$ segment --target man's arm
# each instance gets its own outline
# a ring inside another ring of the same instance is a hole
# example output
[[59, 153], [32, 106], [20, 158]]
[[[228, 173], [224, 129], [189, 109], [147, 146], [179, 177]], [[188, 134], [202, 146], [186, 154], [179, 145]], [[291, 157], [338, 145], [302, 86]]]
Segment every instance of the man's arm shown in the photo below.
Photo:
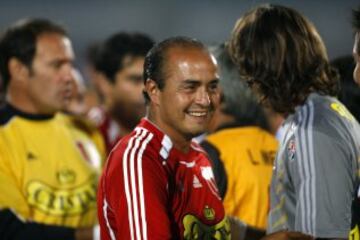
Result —
[[95, 239], [94, 236], [94, 228], [81, 228], [77, 229], [66, 227], [48, 225], [32, 222], [27, 222], [23, 219], [15, 214], [11, 209], [0, 209], [0, 235], [2, 240], [14, 240], [33, 239], [52, 240], [56, 239], [69, 240], [91, 240]]
[[33, 239], [38, 239], [49, 240], [54, 239], [75, 240], [75, 230], [71, 228], [52, 226], [30, 222], [26, 222], [22, 219], [17, 216], [12, 210], [8, 209], [2, 209], [0, 212], [0, 233], [1, 239], [8, 240]]
[[278, 231], [280, 232], [273, 233], [268, 235], [261, 239], [262, 240], [314, 240], [314, 238], [308, 235], [303, 234], [299, 232], [294, 232], [282, 231]]
[[353, 165], [356, 160], [353, 154], [350, 143], [346, 143], [341, 137], [336, 138], [320, 131], [305, 129], [300, 129], [295, 136], [296, 152], [294, 161], [296, 165], [292, 173], [297, 199], [295, 218], [295, 231], [297, 231], [311, 235], [316, 238], [323, 239], [346, 239], [350, 229], [352, 195], [354, 191], [354, 169]]
[[258, 240], [265, 236], [266, 232], [263, 230], [250, 226], [247, 225], [239, 219], [235, 217], [231, 216], [228, 216], [231, 226], [231, 235], [232, 239], [243, 240]]
[[173, 188], [169, 183], [169, 178], [166, 172], [166, 162], [164, 159], [164, 165], [158, 153], [148, 147], [152, 134], [144, 130], [140, 130], [122, 145], [118, 145], [117, 149], [113, 151], [108, 161], [107, 166], [103, 174], [99, 191], [100, 199], [100, 205], [98, 207], [100, 211], [101, 236], [105, 239], [109, 239], [113, 236], [118, 239], [145, 238], [150, 239], [171, 239], [171, 210], [169, 196], [169, 191]]
[[[219, 189], [220, 195], [224, 200], [227, 188], [227, 175], [218, 150], [212, 144], [205, 140], [201, 144], [201, 145], [207, 153], [211, 162], [214, 171], [215, 179]], [[256, 240], [261, 238], [265, 235], [265, 231], [251, 226], [247, 225], [238, 218], [232, 216], [228, 216], [231, 224], [231, 229], [232, 239], [248, 240], [246, 239], [252, 240]]]

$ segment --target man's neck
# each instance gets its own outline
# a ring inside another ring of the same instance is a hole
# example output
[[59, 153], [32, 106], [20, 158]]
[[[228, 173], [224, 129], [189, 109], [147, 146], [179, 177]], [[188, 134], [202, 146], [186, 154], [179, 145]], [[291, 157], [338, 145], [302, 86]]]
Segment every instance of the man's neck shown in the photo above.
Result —
[[44, 111], [31, 101], [31, 99], [27, 93], [27, 91], [20, 91], [18, 90], [14, 91], [10, 86], [7, 90], [6, 96], [5, 98], [6, 102], [13, 106], [15, 108], [22, 112], [29, 114], [38, 115], [55, 115], [57, 111]]
[[40, 114], [32, 105], [32, 104], [28, 103], [31, 101], [25, 101], [21, 95], [17, 94], [11, 94], [10, 90], [6, 95], [6, 102], [8, 103], [17, 109], [23, 112], [30, 114]]

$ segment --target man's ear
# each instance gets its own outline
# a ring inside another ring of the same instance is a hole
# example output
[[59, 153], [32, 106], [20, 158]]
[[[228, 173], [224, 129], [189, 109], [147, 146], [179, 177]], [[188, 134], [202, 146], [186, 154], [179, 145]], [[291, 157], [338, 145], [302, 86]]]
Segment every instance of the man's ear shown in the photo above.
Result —
[[106, 77], [104, 73], [100, 72], [98, 72], [98, 73], [96, 76], [96, 86], [103, 100], [106, 107], [112, 107], [114, 103], [114, 99], [115, 89], [113, 83], [109, 82], [111, 81]]
[[151, 101], [152, 102], [157, 105], [159, 104], [160, 100], [159, 101], [160, 95], [160, 88], [159, 90], [157, 83], [153, 80], [148, 78], [145, 84], [145, 89], [144, 89], [147, 94], [148, 94]]
[[106, 76], [102, 73], [98, 73], [97, 78], [97, 83], [96, 83], [98, 88], [99, 88], [101, 94], [105, 96], [110, 95], [112, 94], [113, 88], [112, 83], [110, 83]]
[[24, 83], [28, 78], [30, 74], [30, 70], [29, 67], [24, 64], [17, 59], [17, 58], [14, 57], [10, 59], [8, 63], [8, 67], [10, 75], [11, 81], [20, 82]]

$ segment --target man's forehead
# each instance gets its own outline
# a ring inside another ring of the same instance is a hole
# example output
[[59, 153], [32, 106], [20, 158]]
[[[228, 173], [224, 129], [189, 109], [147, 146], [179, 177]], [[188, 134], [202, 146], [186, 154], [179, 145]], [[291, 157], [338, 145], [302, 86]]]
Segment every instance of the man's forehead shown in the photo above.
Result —
[[63, 57], [74, 58], [74, 54], [71, 42], [69, 38], [63, 35], [56, 33], [44, 33], [40, 35], [39, 35], [37, 39], [36, 46], [36, 55], [41, 56], [59, 55], [59, 57]]
[[134, 67], [136, 65], [143, 67], [143, 65], [145, 57], [144, 56], [140, 56], [130, 55], [131, 54], [127, 55], [122, 59], [121, 66], [122, 69], [130, 67]]
[[205, 49], [201, 47], [197, 46], [184, 46], [178, 45], [180, 46], [174, 45], [176, 46], [172, 46], [167, 49], [166, 52], [168, 56], [170, 55], [175, 56], [179, 56], [186, 53], [186, 55], [197, 53], [208, 53], [206, 54], [210, 53]]
[[71, 43], [68, 37], [59, 33], [53, 32], [44, 32], [37, 36], [37, 44], [46, 43], [48, 43], [56, 41], [60, 41], [64, 44], [68, 45], [70, 44], [71, 46]]
[[175, 65], [175, 66], [186, 65], [192, 63], [197, 63], [204, 62], [211, 63], [215, 65], [216, 65], [216, 61], [214, 57], [205, 49], [200, 48], [196, 47], [173, 47], [167, 51], [167, 60], [164, 60], [167, 62], [168, 66]]

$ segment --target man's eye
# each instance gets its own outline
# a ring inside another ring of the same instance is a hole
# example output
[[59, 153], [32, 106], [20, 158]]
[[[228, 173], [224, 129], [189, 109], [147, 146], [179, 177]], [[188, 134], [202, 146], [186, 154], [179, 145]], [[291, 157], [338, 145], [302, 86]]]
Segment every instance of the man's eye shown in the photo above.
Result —
[[211, 84], [209, 87], [209, 88], [211, 91], [215, 91], [218, 90], [219, 86], [217, 83], [215, 84]]
[[55, 69], [59, 69], [62, 65], [62, 63], [60, 62], [56, 62], [52, 63], [52, 65]]
[[63, 67], [63, 66], [68, 65], [72, 67], [73, 67], [73, 63], [72, 62], [60, 61], [55, 61], [51, 63], [51, 65], [54, 69], [58, 70]]
[[129, 80], [134, 83], [143, 83], [143, 77], [141, 76], [129, 76], [128, 79]]
[[194, 90], [196, 87], [193, 85], [186, 85], [185, 84], [184, 89], [189, 90]]

